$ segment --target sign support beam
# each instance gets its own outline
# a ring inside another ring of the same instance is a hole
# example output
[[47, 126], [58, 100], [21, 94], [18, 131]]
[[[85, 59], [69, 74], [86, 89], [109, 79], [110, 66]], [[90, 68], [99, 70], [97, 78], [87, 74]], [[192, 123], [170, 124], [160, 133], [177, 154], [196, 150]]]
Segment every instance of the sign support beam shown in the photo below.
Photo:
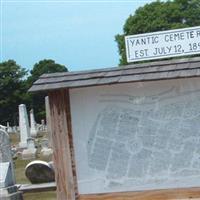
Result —
[[73, 158], [74, 154], [73, 151], [71, 127], [70, 105], [69, 100], [69, 92], [66, 88], [66, 90], [60, 90], [49, 92], [49, 99], [51, 119], [52, 133], [53, 160], [55, 165], [55, 177], [57, 185], [57, 200], [78, 200], [78, 192], [76, 180], [75, 163]]

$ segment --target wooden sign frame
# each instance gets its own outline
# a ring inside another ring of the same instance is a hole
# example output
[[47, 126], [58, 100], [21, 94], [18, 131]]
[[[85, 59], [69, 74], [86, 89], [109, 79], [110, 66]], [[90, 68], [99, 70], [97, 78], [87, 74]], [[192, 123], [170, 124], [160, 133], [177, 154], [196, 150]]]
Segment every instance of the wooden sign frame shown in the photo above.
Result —
[[78, 191], [77, 177], [76, 173], [75, 158], [73, 142], [72, 128], [71, 121], [70, 101], [69, 94], [69, 89], [59, 89], [61, 90], [50, 91], [49, 94], [50, 111], [51, 115], [53, 149], [54, 151], [53, 159], [56, 164], [55, 171], [57, 186], [57, 199], [60, 200], [173, 200], [200, 199], [200, 188], [190, 188], [172, 189], [154, 190], [135, 192], [118, 192], [114, 193], [98, 194], [80, 195]]
[[83, 195], [79, 194], [78, 188], [73, 141], [72, 125], [71, 121], [70, 100], [69, 91], [70, 89], [87, 87], [119, 84], [141, 82], [145, 82], [178, 79], [185, 79], [200, 78], [200, 57], [188, 58], [182, 59], [161, 61], [131, 65], [121, 67], [75, 72], [65, 72], [42, 75], [33, 85], [29, 90], [31, 92], [48, 91], [50, 109], [52, 133], [52, 145], [54, 153], [53, 158], [55, 165], [55, 176], [57, 187], [57, 199], [60, 200], [173, 200], [200, 199], [200, 187], [192, 188], [193, 187], [188, 188], [155, 190], [142, 191], [138, 192], [121, 192], [101, 194], [93, 194]]

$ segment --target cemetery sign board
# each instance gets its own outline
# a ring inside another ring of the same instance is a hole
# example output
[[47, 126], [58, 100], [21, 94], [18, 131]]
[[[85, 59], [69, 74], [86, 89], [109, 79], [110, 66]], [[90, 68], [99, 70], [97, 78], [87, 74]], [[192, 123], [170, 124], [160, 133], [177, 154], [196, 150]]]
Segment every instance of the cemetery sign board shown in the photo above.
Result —
[[173, 200], [200, 198], [200, 127], [199, 123], [200, 111], [200, 57], [183, 59], [162, 61], [151, 63], [144, 63], [131, 66], [93, 70], [80, 72], [66, 72], [42, 75], [31, 88], [32, 92], [48, 90], [52, 136], [52, 146], [54, 151], [55, 177], [57, 188], [57, 200], [142, 200]]
[[125, 39], [126, 48], [127, 62], [133, 62], [147, 60], [151, 60], [171, 57], [184, 56], [196, 54], [200, 54], [200, 26], [196, 27], [180, 29], [158, 32], [150, 33], [135, 35], [126, 36]]

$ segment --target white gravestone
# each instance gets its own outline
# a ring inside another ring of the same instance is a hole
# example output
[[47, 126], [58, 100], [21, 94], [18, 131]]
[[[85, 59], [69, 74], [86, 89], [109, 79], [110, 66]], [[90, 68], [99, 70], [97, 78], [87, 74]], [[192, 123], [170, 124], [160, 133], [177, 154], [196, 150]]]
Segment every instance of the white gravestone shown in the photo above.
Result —
[[41, 131], [46, 131], [45, 120], [43, 118], [41, 121]]
[[30, 133], [31, 137], [36, 137], [37, 135], [37, 130], [35, 121], [33, 109], [31, 109], [30, 114]]
[[0, 188], [4, 188], [10, 186], [14, 184], [12, 174], [11, 163], [9, 162], [0, 162], [0, 173], [1, 171], [0, 176]]
[[17, 134], [18, 130], [17, 132], [17, 128], [18, 127], [14, 126], [12, 128], [14, 134]]
[[27, 148], [30, 149], [35, 149], [35, 143], [33, 138], [28, 138], [27, 141]]
[[5, 200], [23, 200], [22, 195], [21, 193], [17, 191], [17, 187], [15, 185], [15, 180], [13, 164], [12, 159], [10, 143], [8, 134], [4, 131], [0, 130], [0, 199]]
[[6, 131], [7, 127], [2, 125], [0, 125], [0, 130]]
[[[12, 158], [11, 149], [10, 142], [8, 134], [4, 131], [0, 130], [0, 163], [5, 162], [10, 162], [11, 164], [12, 171], [14, 171], [13, 168]], [[13, 180], [15, 180], [15, 177], [13, 172]], [[15, 183], [14, 181], [13, 183]]]
[[35, 159], [36, 157], [36, 153], [37, 149], [35, 147], [34, 139], [32, 138], [28, 138], [27, 141], [27, 149], [24, 149], [22, 153], [22, 159], [24, 160], [28, 160]]
[[30, 136], [30, 131], [28, 119], [26, 107], [24, 104], [20, 104], [19, 107], [19, 119], [20, 135], [20, 141], [19, 146], [22, 148], [26, 148], [27, 146], [27, 140]]
[[49, 98], [47, 95], [45, 98], [45, 103], [46, 117], [47, 130], [49, 142], [49, 147], [52, 147], [52, 134], [51, 125], [50, 110], [49, 102]]
[[13, 131], [12, 126], [11, 128], [9, 122], [7, 122], [7, 132], [9, 133], [13, 133]]
[[41, 155], [42, 157], [47, 159], [50, 160], [52, 159], [53, 152], [52, 148], [49, 148], [49, 143], [48, 139], [43, 139], [41, 142], [41, 147], [42, 147], [41, 151]]
[[45, 138], [41, 140], [41, 147], [44, 148], [48, 148], [49, 146], [49, 142], [47, 138]]

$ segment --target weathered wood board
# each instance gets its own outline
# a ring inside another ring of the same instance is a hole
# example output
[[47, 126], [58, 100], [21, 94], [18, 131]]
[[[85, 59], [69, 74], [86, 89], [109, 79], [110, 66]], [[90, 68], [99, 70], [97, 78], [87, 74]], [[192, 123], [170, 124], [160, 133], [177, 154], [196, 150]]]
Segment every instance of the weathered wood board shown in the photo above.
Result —
[[73, 170], [73, 149], [72, 142], [71, 127], [71, 123], [69, 103], [69, 95], [68, 90], [60, 90], [58, 91], [54, 91], [49, 93], [49, 100], [51, 116], [52, 135], [53, 145], [52, 143], [53, 151], [53, 159], [55, 166], [55, 177], [57, 185], [57, 200], [75, 200], [77, 195], [76, 180], [75, 170]]
[[99, 69], [86, 71], [76, 72], [55, 73], [51, 74], [45, 74], [40, 77], [33, 85], [30, 89], [30, 91], [38, 91], [53, 90], [57, 90], [65, 88], [75, 88], [96, 86], [112, 84], [119, 84], [131, 82], [149, 81], [174, 79], [185, 78], [200, 77], [200, 57], [191, 58], [172, 60], [154, 62], [130, 65], [121, 67], [109, 68]]
[[188, 189], [181, 189], [161, 190], [144, 191], [140, 192], [134, 192], [114, 193], [104, 194], [98, 195], [99, 194], [89, 195], [81, 195], [79, 200], [199, 200], [200, 198], [200, 188], [192, 188]]

